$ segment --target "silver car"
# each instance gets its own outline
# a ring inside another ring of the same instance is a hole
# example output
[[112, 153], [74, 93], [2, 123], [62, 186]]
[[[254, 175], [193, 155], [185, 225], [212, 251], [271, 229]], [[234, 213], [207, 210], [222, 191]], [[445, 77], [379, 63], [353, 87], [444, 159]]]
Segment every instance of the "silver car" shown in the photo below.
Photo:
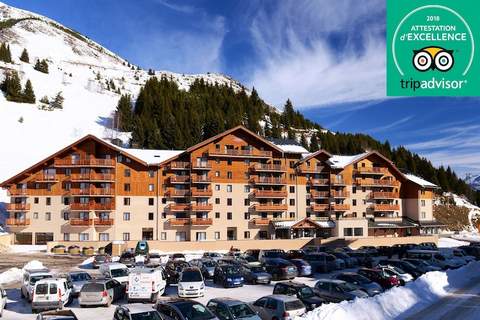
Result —
[[72, 292], [74, 296], [78, 296], [84, 284], [85, 284], [89, 281], [93, 279], [92, 278], [88, 272], [82, 271], [75, 271], [73, 272], [69, 272], [68, 274], [68, 278], [71, 282], [73, 285], [73, 290]]
[[114, 279], [107, 279], [103, 280], [96, 280], [86, 283], [82, 288], [80, 292], [79, 299], [79, 303], [80, 307], [90, 306], [95, 305], [95, 306], [102, 305], [107, 307], [111, 305], [111, 303], [123, 297], [124, 296], [125, 288], [121, 283]]
[[252, 308], [255, 310], [262, 320], [268, 320], [290, 318], [292, 319], [298, 316], [303, 315], [306, 311], [306, 307], [299, 299], [294, 296], [280, 295], [269, 295], [259, 299], [253, 303]]

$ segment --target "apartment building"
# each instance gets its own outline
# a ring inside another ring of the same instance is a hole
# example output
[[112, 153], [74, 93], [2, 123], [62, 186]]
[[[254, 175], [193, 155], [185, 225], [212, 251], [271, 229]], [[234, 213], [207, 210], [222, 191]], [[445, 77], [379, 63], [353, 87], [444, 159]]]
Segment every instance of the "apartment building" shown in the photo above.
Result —
[[15, 243], [41, 244], [50, 241], [100, 241], [123, 240], [196, 241], [322, 237], [406, 236], [437, 232], [440, 226], [432, 215], [432, 201], [436, 186], [418, 177], [401, 173], [391, 161], [374, 151], [352, 156], [332, 155], [322, 150], [311, 154], [302, 147], [287, 141], [277, 140], [270, 141], [238, 126], [184, 150], [156, 150], [124, 149], [90, 134], [0, 184], [10, 194], [11, 202], [6, 207], [10, 217], [6, 220], [6, 228], [15, 234]]

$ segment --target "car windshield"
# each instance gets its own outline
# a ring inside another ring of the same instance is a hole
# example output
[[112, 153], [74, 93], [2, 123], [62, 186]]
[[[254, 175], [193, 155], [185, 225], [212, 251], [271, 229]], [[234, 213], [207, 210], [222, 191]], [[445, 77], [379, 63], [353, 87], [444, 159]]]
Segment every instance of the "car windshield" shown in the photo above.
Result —
[[300, 297], [305, 298], [309, 298], [314, 296], [314, 294], [313, 290], [309, 287], [302, 287], [299, 291], [299, 293]]
[[81, 292], [102, 292], [104, 289], [104, 284], [102, 283], [88, 283], [82, 286]]
[[239, 272], [238, 268], [230, 266], [222, 268], [227, 275], [235, 275], [239, 273]]
[[201, 273], [198, 271], [186, 271], [182, 273], [181, 276], [180, 282], [199, 282], [203, 281]]
[[140, 313], [132, 314], [131, 315], [131, 319], [134, 320], [162, 320], [162, 319], [158, 313], [157, 311], [153, 310], [152, 311], [148, 311]]
[[92, 279], [90, 275], [87, 273], [78, 273], [76, 274], [71, 274], [71, 280], [74, 282], [83, 281], [87, 281]]
[[303, 309], [304, 307], [303, 303], [299, 300], [293, 300], [295, 301], [291, 301], [285, 302], [285, 307], [286, 311], [294, 310]]
[[347, 282], [343, 283], [340, 283], [338, 286], [344, 291], [349, 292], [357, 289], [358, 288], [354, 285]]
[[33, 285], [38, 281], [44, 279], [48, 278], [52, 278], [52, 276], [50, 275], [35, 275], [30, 277], [30, 284]]
[[212, 261], [206, 261], [202, 262], [202, 265], [208, 268], [215, 267], [216, 265], [216, 263]]
[[238, 304], [230, 307], [230, 310], [234, 318], [243, 318], [250, 317], [255, 315], [255, 312], [246, 304]]
[[111, 275], [113, 278], [117, 277], [121, 277], [128, 276], [128, 269], [111, 269]]
[[367, 284], [371, 282], [365, 277], [361, 275], [353, 274], [349, 276], [352, 280], [359, 283], [360, 284]]
[[280, 251], [268, 251], [264, 253], [264, 256], [267, 258], [283, 258], [285, 255], [285, 253]]
[[250, 272], [257, 273], [266, 272], [265, 268], [261, 266], [255, 266], [248, 268], [252, 271]]
[[197, 303], [183, 303], [177, 305], [178, 308], [186, 320], [205, 320], [214, 318], [213, 314], [205, 307], [201, 304]]

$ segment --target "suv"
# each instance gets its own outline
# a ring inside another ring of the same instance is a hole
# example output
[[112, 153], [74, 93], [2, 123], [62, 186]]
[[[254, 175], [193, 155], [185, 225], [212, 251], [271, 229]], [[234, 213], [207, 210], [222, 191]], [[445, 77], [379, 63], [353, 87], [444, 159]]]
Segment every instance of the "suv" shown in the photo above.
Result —
[[302, 315], [307, 311], [303, 303], [297, 298], [292, 296], [284, 295], [270, 295], [261, 298], [255, 301], [252, 306], [253, 308], [263, 320], [293, 319]]
[[380, 260], [377, 265], [384, 266], [394, 266], [403, 270], [408, 273], [415, 279], [416, 279], [422, 275], [422, 272], [414, 265], [409, 262], [404, 260], [393, 259], [390, 259], [386, 260]]
[[271, 274], [273, 280], [289, 280], [293, 279], [298, 276], [298, 271], [296, 266], [287, 260], [278, 258], [274, 259], [267, 259], [265, 263], [265, 268], [267, 272]]
[[114, 313], [113, 320], [135, 320], [139, 319], [150, 320], [162, 320], [162, 319], [158, 311], [154, 309], [151, 305], [141, 304], [140, 302], [135, 304], [123, 305], [117, 307]]
[[23, 277], [21, 289], [21, 298], [25, 298], [29, 301], [33, 300], [32, 299], [34, 287], [37, 281], [49, 278], [53, 278], [53, 276], [47, 268], [43, 268], [41, 269], [37, 269], [25, 270]]
[[157, 302], [154, 307], [161, 315], [163, 320], [208, 320], [213, 319], [218, 320], [218, 318], [207, 308], [202, 304], [198, 302], [192, 300], [182, 299], [171, 299], [173, 300], [161, 301]]
[[121, 263], [127, 266], [128, 267], [132, 267], [134, 266], [136, 261], [135, 259], [135, 255], [133, 252], [127, 251], [123, 253], [122, 253], [119, 260], [119, 263]]
[[244, 283], [244, 279], [238, 267], [233, 265], [220, 265], [216, 267], [214, 274], [213, 281], [216, 284], [220, 284], [226, 288], [237, 287], [241, 287]]
[[273, 294], [281, 294], [285, 295], [296, 296], [300, 300], [301, 300], [306, 307], [307, 311], [313, 310], [322, 304], [325, 300], [315, 295], [315, 294], [312, 288], [303, 283], [295, 282], [289, 281], [291, 282], [281, 282], [276, 284], [273, 290]]
[[64, 278], [48, 278], [40, 280], [35, 283], [34, 292], [32, 299], [32, 313], [36, 313], [40, 310], [48, 310], [63, 309], [64, 306], [68, 304], [73, 300], [72, 291], [72, 285]]
[[339, 269], [343, 269], [345, 266], [345, 262], [340, 259], [336, 259], [336, 257], [331, 254], [325, 253], [311, 253], [313, 254], [308, 254], [304, 256], [303, 260], [304, 260], [310, 264], [312, 268], [312, 272], [328, 272]]

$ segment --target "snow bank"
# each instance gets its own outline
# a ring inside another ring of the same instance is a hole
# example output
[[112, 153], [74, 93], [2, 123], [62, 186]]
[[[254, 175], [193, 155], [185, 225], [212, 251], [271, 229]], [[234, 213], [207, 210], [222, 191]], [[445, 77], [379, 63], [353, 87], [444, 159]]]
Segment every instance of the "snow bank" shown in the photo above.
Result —
[[10, 252], [19, 253], [41, 252], [46, 252], [47, 248], [47, 246], [45, 245], [10, 245]]
[[465, 245], [469, 245], [469, 242], [461, 241], [455, 239], [449, 238], [439, 238], [438, 243], [438, 247], [441, 248], [450, 248], [457, 247]]
[[23, 271], [24, 270], [42, 269], [46, 267], [44, 267], [43, 263], [37, 260], [33, 260], [29, 262], [23, 267]]
[[478, 232], [474, 231], [470, 232], [466, 231], [463, 231], [458, 234], [455, 234], [450, 237], [453, 238], [457, 240], [462, 240], [470, 242], [480, 242], [480, 235]]
[[83, 268], [93, 268], [93, 265], [94, 257], [90, 257], [88, 258], [81, 263], [80, 266]]
[[471, 281], [471, 274], [477, 274], [480, 270], [480, 262], [475, 262], [456, 270], [450, 270], [446, 272], [430, 272], [403, 287], [397, 287], [376, 296], [365, 299], [355, 299], [354, 301], [346, 302], [325, 304], [301, 317], [297, 317], [296, 320], [328, 320], [361, 319], [375, 320], [392, 319], [410, 315], [428, 306], [442, 297], [446, 296], [448, 292], [464, 285]]
[[45, 268], [42, 262], [35, 260], [33, 260], [29, 262], [21, 269], [17, 268], [11, 268], [4, 272], [0, 274], [0, 284], [8, 284], [16, 282], [20, 282], [22, 279], [24, 270], [29, 269], [40, 269]]

